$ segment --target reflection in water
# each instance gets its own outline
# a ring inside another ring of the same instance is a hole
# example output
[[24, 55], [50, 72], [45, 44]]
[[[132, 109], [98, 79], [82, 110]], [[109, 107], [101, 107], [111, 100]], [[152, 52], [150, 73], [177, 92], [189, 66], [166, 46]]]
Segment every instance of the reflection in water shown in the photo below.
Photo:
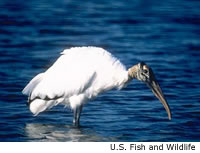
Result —
[[87, 141], [85, 142], [92, 141], [92, 142], [99, 141], [117, 141], [113, 138], [110, 138], [98, 136], [98, 134], [94, 131], [90, 129], [78, 128], [72, 126], [66, 125], [60, 125], [34, 124], [27, 124], [25, 127], [25, 132], [30, 141], [54, 141], [52, 142], [58, 141], [65, 141], [80, 142]]

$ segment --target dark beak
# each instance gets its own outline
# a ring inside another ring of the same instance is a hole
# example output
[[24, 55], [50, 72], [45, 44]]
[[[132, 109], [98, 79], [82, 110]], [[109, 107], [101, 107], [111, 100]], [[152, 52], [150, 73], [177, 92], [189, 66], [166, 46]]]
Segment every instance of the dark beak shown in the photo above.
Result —
[[164, 97], [164, 96], [160, 87], [158, 83], [155, 78], [154, 76], [153, 79], [149, 82], [147, 82], [148, 87], [151, 89], [154, 94], [160, 101], [163, 105], [168, 115], [169, 120], [171, 120], [171, 112], [168, 104], [165, 98]]

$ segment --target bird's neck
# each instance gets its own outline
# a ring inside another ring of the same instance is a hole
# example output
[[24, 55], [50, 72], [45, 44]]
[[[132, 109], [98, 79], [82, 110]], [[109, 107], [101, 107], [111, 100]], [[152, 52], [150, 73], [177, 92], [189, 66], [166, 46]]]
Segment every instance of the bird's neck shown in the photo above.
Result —
[[128, 69], [128, 74], [129, 80], [133, 80], [132, 79], [136, 78], [137, 73], [137, 69], [138, 69], [137, 65], [136, 65], [132, 66], [132, 67]]

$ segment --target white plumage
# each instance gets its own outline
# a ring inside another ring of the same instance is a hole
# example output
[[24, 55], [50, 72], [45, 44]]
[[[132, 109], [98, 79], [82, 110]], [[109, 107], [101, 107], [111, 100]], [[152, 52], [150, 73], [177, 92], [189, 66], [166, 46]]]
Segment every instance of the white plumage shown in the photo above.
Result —
[[84, 104], [89, 100], [95, 97], [102, 92], [114, 88], [120, 89], [127, 83], [128, 79], [128, 72], [125, 67], [117, 58], [113, 57], [110, 53], [105, 50], [101, 48], [95, 47], [74, 47], [76, 48], [67, 49], [62, 52], [61, 55], [53, 65], [45, 72], [39, 74], [30, 81], [28, 85], [24, 89], [22, 93], [29, 96], [30, 109], [32, 113], [36, 115], [50, 108], [59, 104], [63, 104], [67, 106], [70, 106], [72, 110], [75, 110]]

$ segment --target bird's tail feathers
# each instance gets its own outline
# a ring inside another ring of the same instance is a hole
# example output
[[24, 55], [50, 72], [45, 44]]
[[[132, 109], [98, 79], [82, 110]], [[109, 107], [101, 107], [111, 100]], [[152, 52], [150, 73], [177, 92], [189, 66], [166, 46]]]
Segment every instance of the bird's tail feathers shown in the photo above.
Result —
[[36, 99], [30, 103], [29, 108], [30, 110], [34, 115], [35, 116], [44, 111], [53, 107], [54, 106], [58, 105], [60, 103], [56, 100], [48, 100], [48, 101], [41, 99]]

